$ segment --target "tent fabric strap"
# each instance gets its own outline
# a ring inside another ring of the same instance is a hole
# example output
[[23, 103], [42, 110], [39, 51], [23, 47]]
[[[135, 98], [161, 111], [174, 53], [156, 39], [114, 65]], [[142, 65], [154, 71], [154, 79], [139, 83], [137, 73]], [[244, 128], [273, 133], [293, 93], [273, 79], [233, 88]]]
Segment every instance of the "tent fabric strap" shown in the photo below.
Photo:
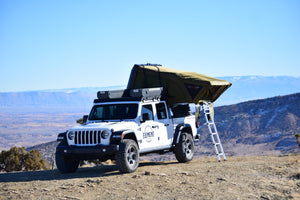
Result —
[[144, 82], [144, 86], [146, 86], [148, 83], [146, 73], [145, 66], [143, 66]]
[[154, 66], [156, 67], [158, 71], [158, 75], [160, 86], [161, 88], [162, 86], [162, 82], [161, 77], [160, 70], [158, 66]]

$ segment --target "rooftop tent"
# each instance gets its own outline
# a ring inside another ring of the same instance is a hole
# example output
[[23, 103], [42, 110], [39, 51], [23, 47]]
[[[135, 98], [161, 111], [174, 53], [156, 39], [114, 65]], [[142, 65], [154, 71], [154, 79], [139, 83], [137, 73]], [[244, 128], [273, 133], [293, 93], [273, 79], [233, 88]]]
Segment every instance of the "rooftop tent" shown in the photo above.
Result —
[[162, 65], [150, 64], [140, 65], [136, 64], [132, 69], [127, 87], [127, 89], [151, 88], [156, 87], [164, 87], [166, 93], [167, 99], [167, 103], [170, 105], [178, 103], [193, 103], [197, 104], [201, 101], [206, 101], [213, 102], [227, 89], [231, 86], [231, 83], [227, 81], [211, 77], [198, 73], [179, 70], [171, 69], [161, 66]]

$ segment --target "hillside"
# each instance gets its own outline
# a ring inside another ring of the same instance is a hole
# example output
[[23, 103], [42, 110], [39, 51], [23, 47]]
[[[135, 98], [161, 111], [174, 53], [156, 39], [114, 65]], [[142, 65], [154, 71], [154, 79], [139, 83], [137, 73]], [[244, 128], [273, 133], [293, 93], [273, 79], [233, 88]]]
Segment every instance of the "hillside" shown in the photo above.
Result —
[[213, 158], [196, 159], [189, 163], [179, 163], [175, 161], [161, 162], [142, 162], [136, 172], [129, 174], [120, 174], [115, 165], [105, 165], [97, 167], [90, 167], [80, 168], [76, 173], [68, 174], [61, 174], [56, 170], [7, 173], [0, 173], [0, 199], [71, 199], [75, 200], [112, 199], [139, 199], [143, 200], [152, 199], [172, 200], [199, 199], [259, 199], [263, 200], [280, 199], [300, 199], [300, 157], [299, 156], [286, 156], [280, 157], [274, 156], [246, 157], [228, 157], [227, 161], [218, 162]]
[[[245, 102], [233, 105], [217, 107], [215, 110], [215, 121], [222, 141], [227, 152], [233, 155], [265, 155], [269, 153], [285, 154], [286, 153], [298, 151], [296, 140], [294, 135], [300, 132], [300, 93], [295, 94], [264, 99]], [[210, 139], [207, 134], [207, 129], [204, 125], [200, 130], [202, 136], [200, 144], [208, 147], [210, 143]]]
[[[260, 155], [284, 155], [290, 153], [300, 153], [295, 136], [295, 134], [300, 132], [300, 93], [295, 94], [264, 99], [245, 102], [233, 105], [217, 107], [215, 109], [215, 120], [224, 149], [227, 156]], [[205, 156], [214, 156], [214, 151], [209, 134], [207, 126], [203, 125], [198, 130], [201, 135], [200, 141], [195, 144], [196, 148], [195, 157], [198, 158]], [[39, 149], [41, 152], [49, 161], [55, 150], [56, 142], [51, 142], [28, 148], [31, 149]], [[174, 160], [175, 158], [173, 154], [170, 153], [165, 155], [149, 155], [141, 158], [153, 161], [157, 161]]]

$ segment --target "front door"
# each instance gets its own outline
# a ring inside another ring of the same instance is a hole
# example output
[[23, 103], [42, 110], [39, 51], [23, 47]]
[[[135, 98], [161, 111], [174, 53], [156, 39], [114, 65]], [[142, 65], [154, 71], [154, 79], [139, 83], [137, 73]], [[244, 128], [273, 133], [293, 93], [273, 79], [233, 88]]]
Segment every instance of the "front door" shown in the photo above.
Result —
[[150, 151], [155, 150], [158, 148], [159, 144], [159, 139], [158, 135], [159, 123], [155, 121], [154, 120], [154, 114], [152, 104], [147, 104], [142, 106], [141, 114], [142, 118], [142, 121], [140, 126], [142, 134], [141, 137], [142, 137], [139, 143], [139, 144], [141, 151], [142, 152], [146, 152]]

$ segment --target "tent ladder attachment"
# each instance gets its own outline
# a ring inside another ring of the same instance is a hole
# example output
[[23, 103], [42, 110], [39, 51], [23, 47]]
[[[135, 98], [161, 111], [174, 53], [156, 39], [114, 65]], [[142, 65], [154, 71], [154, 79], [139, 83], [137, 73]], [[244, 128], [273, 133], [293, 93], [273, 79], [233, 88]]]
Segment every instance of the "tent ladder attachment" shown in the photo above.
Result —
[[220, 139], [219, 136], [214, 120], [212, 103], [208, 102], [201, 103], [205, 118], [210, 134], [215, 150], [216, 155], [217, 155], [219, 163], [221, 161], [221, 157], [222, 155], [225, 162], [226, 158]]

